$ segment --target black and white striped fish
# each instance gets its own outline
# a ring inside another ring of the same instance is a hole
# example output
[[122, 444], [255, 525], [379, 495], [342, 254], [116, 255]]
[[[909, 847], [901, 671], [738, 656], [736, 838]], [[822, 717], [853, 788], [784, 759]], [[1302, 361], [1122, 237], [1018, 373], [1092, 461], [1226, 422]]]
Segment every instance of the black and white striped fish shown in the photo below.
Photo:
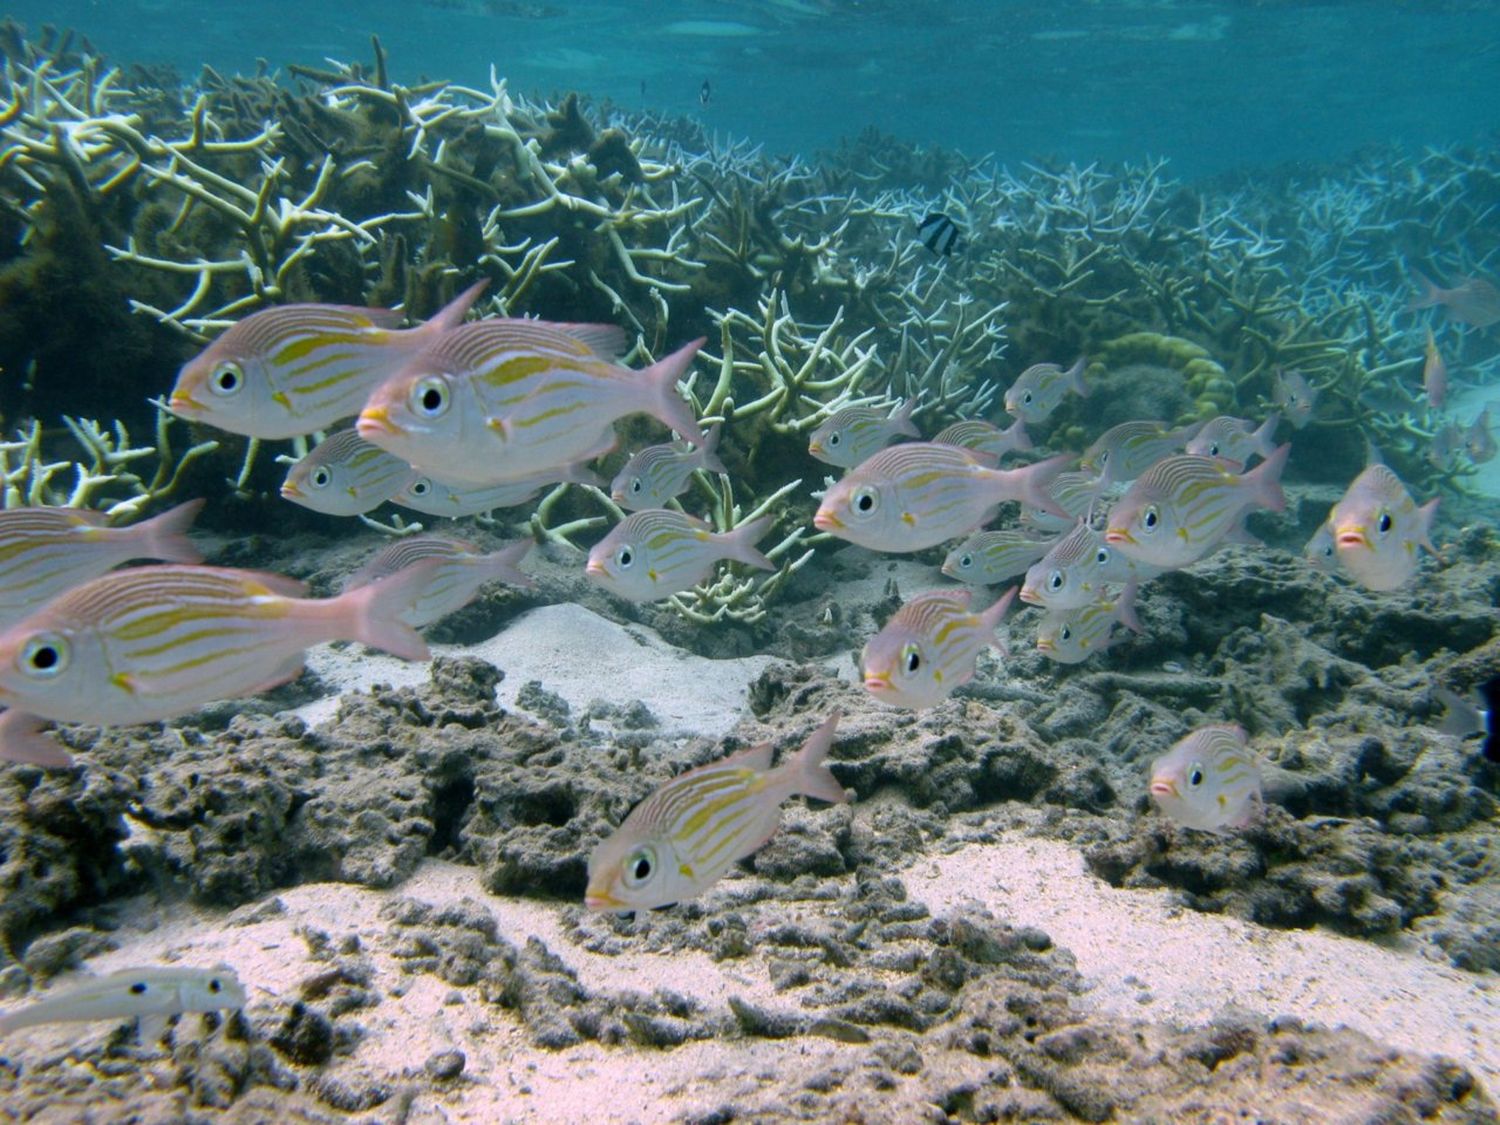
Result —
[[918, 232], [921, 243], [934, 253], [946, 257], [961, 248], [962, 234], [957, 224], [948, 216], [941, 212], [930, 212], [918, 225]]

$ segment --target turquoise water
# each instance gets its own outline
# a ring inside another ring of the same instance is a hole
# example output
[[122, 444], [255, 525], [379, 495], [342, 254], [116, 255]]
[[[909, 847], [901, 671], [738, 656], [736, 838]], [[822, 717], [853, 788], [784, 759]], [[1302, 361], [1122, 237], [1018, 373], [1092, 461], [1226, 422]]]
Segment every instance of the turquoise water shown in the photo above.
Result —
[[[78, 28], [113, 59], [171, 64], [190, 80], [204, 62], [225, 71], [253, 71], [259, 56], [276, 65], [367, 58], [370, 32], [382, 36], [397, 81], [428, 75], [479, 84], [492, 64], [523, 94], [578, 89], [629, 106], [692, 114], [709, 127], [784, 150], [808, 153], [871, 125], [907, 138], [1016, 162], [1052, 157], [1077, 162], [1167, 156], [1179, 177], [1282, 161], [1340, 157], [1371, 142], [1397, 140], [1415, 146], [1480, 142], [1500, 124], [1494, 81], [1500, 70], [1500, 5], [1472, 0], [1309, 3], [1286, 0], [1203, 3], [1186, 0], [1071, 0], [1064, 2], [790, 0], [714, 3], [627, 3], [620, 0], [437, 0], [336, 5], [270, 1], [249, 6], [150, 0], [52, 0], [7, 5], [7, 13], [35, 28], [45, 21]], [[713, 95], [705, 107], [698, 96], [706, 79]]]

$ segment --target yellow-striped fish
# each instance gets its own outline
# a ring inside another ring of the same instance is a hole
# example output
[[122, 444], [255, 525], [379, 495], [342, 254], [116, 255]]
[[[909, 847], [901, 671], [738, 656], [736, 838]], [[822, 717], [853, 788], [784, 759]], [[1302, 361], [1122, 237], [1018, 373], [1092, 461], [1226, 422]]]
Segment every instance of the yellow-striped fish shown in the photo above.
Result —
[[153, 559], [194, 564], [203, 558], [185, 533], [206, 502], [200, 499], [187, 502], [139, 523], [119, 528], [107, 526], [102, 512], [50, 507], [18, 508], [0, 511], [0, 628], [19, 620], [53, 598], [132, 559]]
[[496, 580], [518, 587], [534, 587], [535, 583], [516, 567], [533, 545], [531, 540], [519, 540], [487, 554], [470, 542], [435, 536], [412, 536], [392, 542], [343, 582], [345, 592], [388, 580], [409, 568], [435, 560], [425, 582], [407, 592], [409, 607], [401, 612], [401, 619], [414, 628], [422, 628], [471, 603], [485, 584]]
[[1055, 662], [1066, 664], [1080, 663], [1110, 647], [1116, 639], [1113, 633], [1114, 624], [1118, 623], [1137, 633], [1142, 631], [1134, 610], [1136, 584], [1131, 582], [1113, 599], [1105, 597], [1079, 609], [1049, 611], [1037, 628], [1036, 650]]
[[1093, 603], [1105, 594], [1107, 586], [1143, 581], [1160, 575], [1160, 569], [1131, 559], [1113, 549], [1105, 542], [1103, 534], [1081, 520], [1073, 531], [1053, 544], [1044, 556], [1027, 570], [1019, 595], [1024, 602], [1051, 610], [1081, 609]]
[[415, 472], [407, 463], [362, 439], [354, 429], [348, 429], [331, 434], [290, 467], [280, 491], [283, 498], [320, 513], [337, 516], [356, 516], [373, 510], [394, 496], [415, 477]]
[[1174, 821], [1186, 827], [1218, 833], [1251, 824], [1260, 811], [1262, 796], [1261, 768], [1255, 754], [1249, 750], [1246, 732], [1238, 726], [1216, 725], [1195, 729], [1152, 763], [1148, 792], [1161, 810]]
[[920, 437], [920, 432], [910, 418], [918, 401], [911, 397], [893, 411], [867, 406], [847, 406], [836, 411], [821, 423], [811, 436], [808, 453], [821, 462], [843, 468], [856, 466], [901, 436]]
[[773, 517], [764, 517], [722, 533], [715, 533], [705, 522], [672, 509], [653, 509], [630, 514], [590, 551], [586, 566], [587, 576], [620, 597], [636, 602], [660, 600], [707, 580], [720, 560], [732, 560], [767, 571], [777, 567], [753, 545], [769, 530]]
[[206, 423], [229, 432], [264, 439], [281, 439], [311, 434], [359, 412], [370, 393], [444, 333], [459, 324], [486, 282], [472, 285], [421, 327], [398, 330], [402, 314], [391, 310], [317, 304], [294, 304], [262, 310], [234, 324], [180, 371], [169, 401], [169, 410], [186, 419]]
[[680, 443], [668, 443], [651, 446], [635, 454], [618, 473], [611, 484], [611, 498], [622, 507], [632, 511], [663, 507], [686, 489], [693, 472], [700, 470], [718, 473], [727, 472], [716, 453], [721, 427], [717, 425], [707, 431], [705, 444], [694, 448], [686, 448]]
[[0, 634], [0, 702], [10, 708], [0, 715], [0, 758], [44, 765], [66, 765], [71, 761], [61, 745], [41, 734], [41, 720], [109, 726], [160, 721], [186, 714], [213, 700], [255, 694], [298, 676], [306, 647], [339, 639], [357, 640], [410, 660], [426, 660], [428, 646], [401, 618], [410, 590], [426, 584], [433, 562], [414, 567], [383, 583], [324, 600], [304, 599], [302, 583], [277, 575], [221, 568], [153, 564], [108, 574], [73, 589]]
[[1280, 512], [1286, 507], [1279, 480], [1291, 447], [1286, 443], [1252, 471], [1238, 476], [1214, 458], [1184, 455], [1165, 458], [1139, 477], [1110, 512], [1105, 541], [1133, 559], [1167, 569], [1183, 568], [1209, 555], [1238, 525], [1243, 514], [1254, 506]]
[[50, 991], [40, 1000], [0, 1015], [0, 1035], [39, 1025], [63, 1022], [142, 1019], [143, 1039], [150, 1041], [160, 1035], [146, 1032], [147, 1023], [183, 1013], [242, 1009], [247, 1001], [246, 991], [232, 968], [222, 964], [215, 967], [168, 966], [127, 969], [83, 981], [71, 987]]
[[1382, 592], [1398, 589], [1416, 575], [1419, 565], [1418, 547], [1437, 555], [1429, 534], [1438, 503], [1436, 498], [1419, 508], [1395, 473], [1383, 464], [1375, 463], [1363, 470], [1331, 511], [1327, 522], [1334, 536], [1338, 559], [1346, 573], [1367, 589]]
[[1275, 450], [1275, 433], [1280, 423], [1280, 413], [1273, 412], [1259, 428], [1255, 428], [1253, 422], [1226, 416], [1218, 416], [1206, 423], [1186, 446], [1187, 454], [1219, 458], [1234, 472], [1242, 472], [1253, 456], [1268, 458]]
[[1028, 503], [1021, 505], [1020, 522], [1022, 527], [1038, 535], [1059, 535], [1068, 533], [1080, 519], [1091, 520], [1095, 507], [1112, 489], [1103, 476], [1081, 471], [1062, 472], [1048, 485], [1047, 494], [1064, 515], [1058, 516], [1054, 510], [1044, 510]]
[[919, 595], [901, 607], [863, 649], [861, 660], [864, 686], [875, 698], [894, 706], [920, 710], [936, 705], [973, 677], [978, 656], [985, 647], [1005, 648], [995, 633], [1016, 594], [1013, 587], [987, 609], [977, 614], [970, 611], [971, 591], [964, 589], [945, 589]]
[[1004, 397], [1005, 412], [1030, 424], [1040, 423], [1052, 414], [1068, 392], [1077, 393], [1081, 397], [1088, 397], [1089, 391], [1084, 381], [1085, 359], [1081, 356], [1070, 369], [1065, 370], [1055, 363], [1039, 363], [1027, 368], [1008, 389]]
[[1163, 457], [1179, 451], [1200, 428], [1197, 424], [1176, 428], [1155, 420], [1126, 421], [1110, 428], [1089, 446], [1080, 461], [1079, 469], [1097, 474], [1107, 484], [1127, 482], [1133, 480]]
[[644, 370], [634, 371], [615, 362], [626, 346], [623, 330], [607, 325], [573, 325], [509, 319], [490, 319], [465, 325], [445, 335], [403, 371], [387, 380], [372, 394], [357, 423], [362, 436], [427, 473], [449, 480], [488, 484], [535, 475], [551, 468], [602, 455], [615, 447], [614, 421], [635, 413], [648, 413], [696, 445], [707, 440], [677, 388], [705, 339], [699, 338]]
[[913, 442], [885, 449], [859, 465], [826, 491], [813, 522], [817, 528], [864, 547], [891, 552], [913, 552], [971, 532], [991, 519], [999, 504], [1017, 499], [1062, 516], [1067, 515], [1046, 492], [1069, 458], [1062, 456], [1009, 471], [988, 467], [975, 452], [955, 446], [924, 442]]
[[697, 897], [720, 879], [735, 861], [749, 856], [765, 844], [780, 826], [780, 804], [796, 794], [843, 804], [849, 798], [825, 763], [840, 716], [836, 710], [806, 741], [800, 751], [779, 766], [771, 769], [772, 746], [768, 743], [676, 776], [633, 809], [615, 832], [596, 847], [589, 857], [586, 904], [590, 909], [622, 912], [654, 909]]
[[942, 573], [970, 585], [995, 585], [1025, 573], [1030, 566], [1045, 555], [1057, 541], [1056, 537], [1037, 538], [1017, 528], [997, 531], [981, 531], [970, 536], [949, 553], [941, 567]]
[[398, 505], [430, 515], [457, 518], [522, 505], [543, 489], [559, 483], [570, 483], [602, 486], [602, 480], [581, 462], [548, 470], [542, 473], [492, 485], [477, 485], [442, 480], [423, 474], [415, 475], [391, 499]]
[[969, 449], [993, 460], [996, 465], [1007, 453], [1030, 451], [1035, 447], [1026, 431], [1024, 419], [1018, 418], [1009, 428], [1003, 430], [991, 423], [976, 419], [964, 419], [947, 426], [932, 439], [933, 443], [954, 445]]

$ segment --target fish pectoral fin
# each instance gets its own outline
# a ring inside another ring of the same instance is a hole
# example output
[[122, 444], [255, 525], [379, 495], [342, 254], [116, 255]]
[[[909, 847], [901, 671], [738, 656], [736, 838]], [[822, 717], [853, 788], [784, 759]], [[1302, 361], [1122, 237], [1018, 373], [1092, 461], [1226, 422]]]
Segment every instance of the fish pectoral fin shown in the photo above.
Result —
[[127, 694], [134, 695], [138, 693], [138, 684], [135, 677], [131, 673], [125, 672], [118, 672], [110, 675], [110, 684]]
[[0, 760], [53, 768], [65, 768], [73, 765], [73, 758], [65, 748], [44, 732], [44, 720], [29, 713], [11, 708], [0, 715]]
[[505, 441], [511, 440], [513, 433], [513, 428], [511, 423], [507, 418], [490, 416], [484, 419], [484, 426]]
[[162, 1014], [144, 1014], [138, 1017], [137, 1026], [139, 1040], [142, 1046], [153, 1046], [159, 1043], [165, 1034], [167, 1029], [170, 1017]]

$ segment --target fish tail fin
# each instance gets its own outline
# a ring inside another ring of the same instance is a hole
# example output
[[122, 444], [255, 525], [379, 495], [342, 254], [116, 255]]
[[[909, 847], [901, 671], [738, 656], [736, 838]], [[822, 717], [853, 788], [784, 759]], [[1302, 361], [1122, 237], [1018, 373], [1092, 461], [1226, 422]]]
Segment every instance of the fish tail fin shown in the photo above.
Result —
[[1012, 443], [1012, 450], [1019, 452], [1033, 451], [1035, 445], [1025, 427], [1025, 420], [1018, 417], [1011, 427], [1004, 431], [1005, 435]]
[[1138, 590], [1139, 583], [1133, 579], [1123, 589], [1117, 599], [1114, 609], [1115, 618], [1130, 631], [1139, 634], [1144, 632], [1135, 609], [1135, 601]]
[[425, 343], [462, 323], [470, 308], [488, 285], [489, 279], [485, 278], [469, 286], [419, 327]]
[[413, 606], [442, 559], [429, 559], [404, 569], [379, 581], [347, 591], [329, 602], [329, 608], [346, 630], [349, 638], [407, 660], [424, 661], [431, 657], [426, 641], [401, 617]]
[[1419, 293], [1411, 299], [1407, 307], [1411, 311], [1434, 307], [1442, 304], [1442, 290], [1426, 275], [1413, 267], [1410, 272], [1419, 289]]
[[777, 570], [776, 564], [754, 546], [769, 530], [774, 518], [768, 515], [739, 526], [723, 534], [721, 538], [728, 558], [763, 570]]
[[1418, 509], [1418, 526], [1420, 537], [1419, 543], [1430, 553], [1441, 560], [1443, 556], [1433, 544], [1431, 540], [1431, 530], [1439, 503], [1439, 498], [1435, 497]]
[[722, 423], [717, 423], [704, 433], [704, 442], [698, 447], [699, 461], [699, 467], [705, 471], [726, 474], [727, 470], [716, 453], [722, 433]]
[[1274, 440], [1281, 418], [1280, 411], [1273, 411], [1266, 419], [1259, 428], [1252, 433], [1251, 438], [1254, 450], [1263, 458], [1268, 458], [1275, 449]]
[[660, 360], [639, 374], [648, 388], [649, 404], [644, 409], [695, 446], [702, 446], [707, 440], [688, 404], [678, 392], [677, 385], [686, 375], [698, 351], [706, 342], [706, 337], [700, 337]]
[[[1005, 471], [1005, 476], [1014, 481], [1014, 474], [1020, 474], [1021, 494], [1019, 498], [1023, 502], [1057, 517], [1071, 522], [1075, 518], [1059, 505], [1049, 492], [1050, 486], [1063, 471], [1071, 458], [1066, 453], [1016, 470]], [[1008, 494], [1007, 498], [1017, 498]]]
[[834, 735], [842, 713], [835, 709], [806, 741], [801, 749], [785, 764], [794, 792], [831, 803], [847, 803], [849, 795], [823, 762], [832, 748]]
[[63, 746], [44, 733], [44, 720], [33, 714], [12, 707], [0, 714], [0, 760], [53, 768], [65, 768], [73, 765], [73, 758]]
[[980, 613], [981, 628], [987, 633], [993, 633], [1003, 621], [1011, 605], [1019, 592], [1019, 586], [1013, 586], [1008, 590], [989, 607]]
[[204, 556], [187, 537], [186, 532], [206, 503], [205, 499], [199, 498], [176, 506], [130, 528], [133, 535], [139, 536], [142, 556], [169, 562], [193, 564], [202, 562]]
[[918, 396], [913, 396], [908, 398], [890, 415], [889, 420], [893, 425], [895, 432], [909, 437], [920, 438], [922, 433], [911, 419], [912, 415], [918, 404]]
[[1241, 478], [1251, 487], [1253, 501], [1262, 507], [1277, 512], [1285, 511], [1286, 499], [1280, 483], [1280, 478], [1285, 467], [1291, 447], [1290, 443], [1285, 443], [1273, 451], [1262, 463]]
[[523, 539], [505, 545], [487, 556], [490, 571], [493, 578], [514, 586], [531, 589], [536, 587], [535, 581], [519, 569], [519, 563], [529, 552], [534, 544], [533, 539]]
[[1084, 374], [1087, 364], [1085, 356], [1080, 356], [1066, 373], [1069, 387], [1081, 397], [1085, 398], [1089, 397], [1089, 390], [1084, 379]]

